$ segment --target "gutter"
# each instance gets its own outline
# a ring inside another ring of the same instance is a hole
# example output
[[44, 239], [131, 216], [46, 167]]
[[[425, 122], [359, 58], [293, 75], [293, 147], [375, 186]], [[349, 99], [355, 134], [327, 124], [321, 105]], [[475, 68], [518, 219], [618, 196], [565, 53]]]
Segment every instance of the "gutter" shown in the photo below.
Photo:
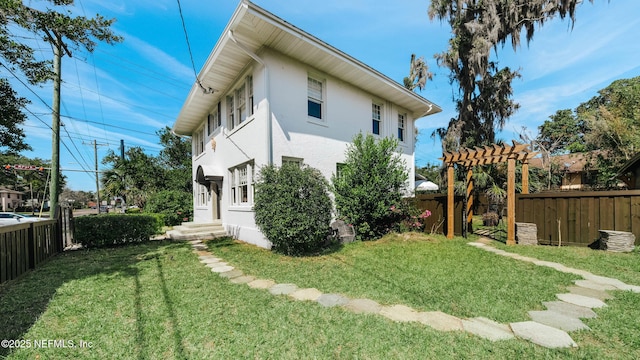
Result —
[[268, 69], [267, 65], [263, 59], [249, 49], [243, 44], [236, 39], [234, 35], [233, 30], [229, 30], [228, 35], [229, 39], [235, 44], [244, 52], [257, 62], [263, 66], [264, 70], [264, 87], [265, 97], [267, 101], [266, 105], [267, 117], [267, 155], [268, 153], [267, 165], [273, 165], [273, 161], [272, 120], [270, 106], [270, 86], [269, 82], [270, 78]]

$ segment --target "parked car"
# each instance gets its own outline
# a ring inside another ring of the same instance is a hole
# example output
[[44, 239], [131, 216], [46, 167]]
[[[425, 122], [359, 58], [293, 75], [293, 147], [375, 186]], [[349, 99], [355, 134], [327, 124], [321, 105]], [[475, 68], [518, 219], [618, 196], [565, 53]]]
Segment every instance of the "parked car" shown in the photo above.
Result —
[[22, 223], [39, 221], [40, 218], [32, 216], [20, 214], [9, 212], [0, 212], [0, 225], [9, 225]]

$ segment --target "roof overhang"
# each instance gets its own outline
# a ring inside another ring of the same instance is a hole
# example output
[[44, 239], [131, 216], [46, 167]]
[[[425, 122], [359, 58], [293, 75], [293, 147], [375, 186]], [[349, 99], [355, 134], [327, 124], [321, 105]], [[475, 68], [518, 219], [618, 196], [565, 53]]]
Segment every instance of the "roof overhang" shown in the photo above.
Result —
[[[410, 112], [415, 119], [442, 111], [440, 107], [404, 87], [404, 86], [354, 58], [248, 1], [242, 1], [234, 13], [198, 76], [204, 88], [215, 89], [213, 93], [205, 93], [198, 83], [194, 83], [173, 127], [175, 134], [191, 135], [207, 116], [211, 109], [230, 88], [241, 72], [252, 60], [245, 50], [257, 53], [264, 48], [269, 48], [309, 65], [320, 71], [337, 78], [376, 96], [388, 100]], [[237, 40], [245, 49], [240, 48], [232, 39]]]

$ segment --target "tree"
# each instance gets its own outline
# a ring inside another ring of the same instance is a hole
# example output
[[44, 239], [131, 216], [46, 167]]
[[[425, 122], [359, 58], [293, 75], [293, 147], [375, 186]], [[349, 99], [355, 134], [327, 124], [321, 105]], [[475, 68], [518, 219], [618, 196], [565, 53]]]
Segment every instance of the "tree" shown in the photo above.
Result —
[[495, 129], [502, 129], [506, 121], [520, 106], [511, 99], [513, 91], [511, 85], [513, 79], [520, 76], [519, 71], [513, 71], [507, 67], [501, 69], [496, 62], [491, 60], [491, 50], [497, 51], [497, 45], [504, 45], [510, 39], [514, 52], [519, 47], [522, 32], [526, 33], [527, 43], [532, 40], [536, 26], [542, 25], [548, 20], [558, 15], [563, 18], [567, 16], [574, 22], [575, 7], [583, 0], [533, 0], [520, 2], [503, 0], [432, 0], [429, 9], [429, 18], [449, 22], [453, 34], [447, 51], [436, 55], [438, 64], [449, 68], [451, 84], [457, 83], [459, 88], [457, 103], [458, 116], [450, 120], [448, 127], [436, 130], [433, 135], [437, 135], [443, 140], [443, 150], [453, 150], [459, 146], [470, 147], [477, 145], [487, 145], [495, 142]]
[[29, 102], [25, 98], [19, 97], [15, 91], [11, 87], [9, 83], [6, 79], [0, 78], [0, 149], [4, 150], [3, 152], [9, 154], [15, 154], [23, 150], [31, 150], [31, 147], [24, 142], [25, 135], [22, 129], [18, 127], [27, 119], [21, 109]]
[[[68, 7], [74, 4], [73, 0], [45, 0], [46, 10], [41, 11], [30, 7], [19, 0], [5, 0], [0, 3], [0, 56], [3, 60], [3, 66], [13, 71], [20, 70], [33, 85], [52, 79], [53, 73], [51, 60], [37, 60], [35, 54], [40, 49], [35, 49], [25, 43], [21, 32], [12, 30], [13, 25], [39, 36], [46, 42], [52, 43], [54, 37], [59, 41], [65, 37], [74, 47], [81, 47], [91, 52], [95, 49], [96, 41], [112, 44], [122, 41], [121, 37], [115, 35], [110, 28], [116, 19], [107, 19], [97, 14], [93, 19], [82, 16], [73, 17]], [[53, 9], [48, 7], [53, 5]]]
[[316, 169], [306, 166], [300, 166], [292, 164], [285, 164], [280, 168], [270, 165], [261, 168], [256, 186], [254, 210], [255, 222], [268, 240], [273, 244], [273, 250], [287, 255], [300, 255], [307, 254], [317, 251], [325, 244], [330, 233], [330, 223], [332, 215], [332, 204], [329, 194], [328, 183], [322, 174]]
[[190, 138], [179, 136], [171, 132], [170, 127], [166, 127], [156, 132], [160, 138], [160, 143], [163, 147], [158, 157], [159, 164], [167, 170], [166, 176], [166, 187], [173, 189], [181, 189], [187, 192], [191, 193], [193, 188], [192, 175], [192, 150]]
[[426, 85], [426, 81], [432, 79], [433, 75], [428, 69], [428, 66], [425, 61], [423, 57], [416, 58], [416, 54], [412, 54], [410, 62], [410, 72], [409, 76], [403, 79], [404, 85], [406, 88], [412, 91], [416, 88], [420, 90], [424, 89]]
[[573, 111], [569, 109], [559, 110], [541, 125], [538, 128], [539, 132], [536, 138], [536, 143], [542, 150], [550, 155], [554, 155], [568, 153], [585, 152], [586, 148], [583, 137], [587, 130], [585, 121], [578, 118]]
[[346, 160], [337, 173], [332, 176], [332, 181], [335, 197], [336, 208], [339, 216], [349, 223], [353, 224], [358, 238], [364, 240], [370, 240], [382, 236], [392, 228], [394, 217], [390, 210], [392, 206], [399, 206], [405, 189], [408, 176], [406, 165], [396, 151], [398, 144], [397, 140], [392, 138], [374, 139], [373, 135], [358, 133], [346, 150]]

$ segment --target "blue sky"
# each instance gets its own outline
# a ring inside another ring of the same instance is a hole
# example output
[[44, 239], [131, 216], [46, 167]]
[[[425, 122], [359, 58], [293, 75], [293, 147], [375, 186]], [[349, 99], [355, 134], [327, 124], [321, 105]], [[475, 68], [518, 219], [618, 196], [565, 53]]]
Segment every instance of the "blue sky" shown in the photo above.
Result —
[[[110, 148], [117, 152], [122, 138], [126, 147], [139, 146], [154, 156], [161, 150], [155, 132], [165, 126], [171, 127], [194, 81], [194, 75], [176, 0], [76, 0], [76, 13], [91, 17], [97, 13], [117, 20], [113, 29], [126, 40], [115, 46], [100, 44], [92, 55], [80, 49], [72, 49], [73, 57], [63, 59], [61, 167], [71, 189], [95, 191], [94, 173], [73, 170], [94, 170], [93, 140], [102, 145], [98, 147], [98, 158], [102, 159]], [[531, 44], [524, 43], [515, 53], [509, 45], [497, 52], [499, 64], [521, 69], [522, 78], [514, 81], [514, 99], [522, 105], [520, 111], [509, 120], [499, 138], [506, 140], [516, 139], [523, 126], [534, 136], [540, 124], [557, 110], [573, 108], [594, 96], [614, 80], [640, 76], [640, 44], [637, 40], [640, 27], [640, 0], [595, 0], [593, 4], [586, 2], [578, 7], [575, 26], [571, 29], [568, 20], [554, 19], [538, 29]], [[399, 82], [408, 74], [410, 54], [424, 56], [435, 77], [420, 94], [442, 107], [444, 112], [416, 121], [420, 132], [416, 153], [416, 164], [438, 163], [440, 144], [429, 137], [433, 130], [446, 125], [455, 112], [452, 97], [456, 91], [448, 82], [448, 70], [438, 67], [432, 55], [446, 50], [450, 32], [448, 25], [430, 21], [427, 14], [429, 0], [327, 0], [321, 1], [255, 0], [256, 4], [362, 61]], [[196, 70], [200, 70], [237, 5], [237, 0], [181, 1]], [[14, 81], [15, 89], [31, 101], [29, 118], [24, 127], [28, 142], [34, 150], [23, 154], [30, 157], [51, 158], [51, 84], [27, 88]], [[50, 47], [42, 41], [36, 41], [40, 57], [52, 58]]]

